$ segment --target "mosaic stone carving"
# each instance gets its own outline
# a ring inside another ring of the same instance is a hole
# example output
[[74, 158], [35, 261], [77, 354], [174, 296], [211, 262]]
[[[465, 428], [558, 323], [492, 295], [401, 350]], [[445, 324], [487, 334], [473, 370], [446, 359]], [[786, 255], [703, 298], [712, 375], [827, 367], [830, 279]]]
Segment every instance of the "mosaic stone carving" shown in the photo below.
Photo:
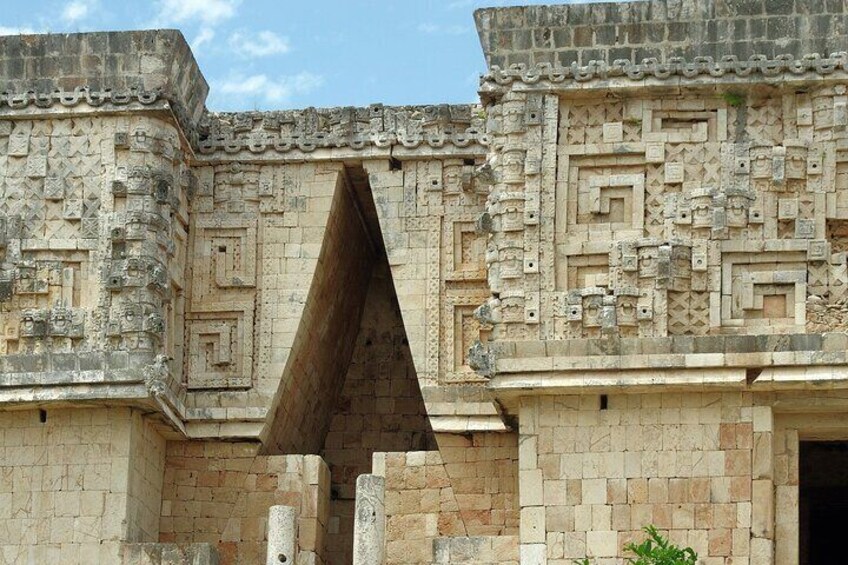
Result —
[[[836, 301], [842, 292], [830, 284], [829, 274], [842, 257], [832, 253], [826, 227], [840, 215], [841, 174], [836, 140], [843, 134], [835, 126], [840, 88], [823, 87], [782, 97], [781, 106], [772, 99], [745, 99], [733, 104], [718, 96], [672, 97], [660, 101], [633, 95], [604, 105], [576, 100], [558, 102], [559, 144], [541, 145], [543, 153], [556, 154], [556, 187], [547, 197], [539, 187], [534, 169], [517, 165], [545, 133], [521, 121], [533, 95], [511, 91], [490, 108], [493, 146], [500, 148], [493, 162], [496, 180], [488, 200], [490, 240], [486, 249], [490, 288], [498, 296], [502, 312], [493, 335], [536, 336], [538, 322], [555, 338], [590, 338], [608, 334], [647, 337], [713, 333], [785, 333], [805, 330], [807, 302]], [[547, 249], [537, 247], [536, 225], [525, 221], [528, 202], [548, 203], [550, 213], [540, 210], [541, 226], [548, 226], [555, 245]], [[546, 287], [529, 266], [540, 263], [540, 257], [552, 257], [553, 269]], [[534, 312], [537, 301], [554, 306], [532, 321], [518, 314], [523, 308]], [[824, 164], [835, 160], [835, 175]]]

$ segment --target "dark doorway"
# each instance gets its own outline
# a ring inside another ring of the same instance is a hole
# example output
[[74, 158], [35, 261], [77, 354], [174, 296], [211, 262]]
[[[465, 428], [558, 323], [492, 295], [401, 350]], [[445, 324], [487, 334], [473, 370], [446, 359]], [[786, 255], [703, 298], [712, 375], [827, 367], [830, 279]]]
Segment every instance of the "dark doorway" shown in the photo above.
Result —
[[799, 477], [799, 545], [799, 565], [829, 565], [839, 561], [845, 552], [845, 518], [848, 513], [848, 441], [801, 441], [800, 446]]

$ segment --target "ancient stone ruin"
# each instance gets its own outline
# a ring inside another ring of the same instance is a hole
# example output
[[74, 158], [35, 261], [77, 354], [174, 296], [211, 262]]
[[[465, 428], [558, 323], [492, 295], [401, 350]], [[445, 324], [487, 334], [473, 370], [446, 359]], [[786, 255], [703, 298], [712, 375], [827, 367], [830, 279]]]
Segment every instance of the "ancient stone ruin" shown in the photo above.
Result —
[[848, 495], [848, 6], [839, 0], [654, 0], [619, 3], [477, 10], [475, 17], [488, 67], [480, 83], [481, 104], [214, 113], [204, 109], [208, 87], [181, 33], [161, 31], [1, 37], [0, 53], [0, 562], [87, 564], [569, 564], [586, 556], [599, 565], [622, 563], [623, 547], [651, 523], [675, 543], [697, 550], [702, 565], [799, 565], [843, 562], [842, 528]]

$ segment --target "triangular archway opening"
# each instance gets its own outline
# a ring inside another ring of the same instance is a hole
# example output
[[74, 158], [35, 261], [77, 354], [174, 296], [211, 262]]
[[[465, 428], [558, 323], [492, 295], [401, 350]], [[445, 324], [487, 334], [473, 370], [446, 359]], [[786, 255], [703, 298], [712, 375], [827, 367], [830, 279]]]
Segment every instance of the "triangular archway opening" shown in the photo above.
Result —
[[327, 563], [351, 563], [356, 476], [371, 471], [372, 454], [376, 452], [426, 450], [436, 449], [435, 439], [427, 416], [383, 243], [367, 173], [359, 165], [345, 166], [344, 186], [337, 186], [317, 269], [299, 328], [288, 378], [299, 381], [291, 390], [300, 395], [296, 401], [282, 404], [291, 407], [288, 412], [278, 412], [265, 447], [268, 453], [317, 453], [323, 456], [331, 471], [331, 508], [324, 546]]

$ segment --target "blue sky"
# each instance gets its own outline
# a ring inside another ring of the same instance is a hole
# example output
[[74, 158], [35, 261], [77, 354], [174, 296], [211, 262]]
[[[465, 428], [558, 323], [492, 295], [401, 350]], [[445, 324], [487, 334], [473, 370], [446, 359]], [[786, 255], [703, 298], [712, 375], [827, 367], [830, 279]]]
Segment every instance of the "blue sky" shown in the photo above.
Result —
[[486, 68], [475, 30], [472, 12], [476, 7], [529, 4], [528, 0], [183, 0], [30, 0], [26, 2], [0, 0], [0, 34], [118, 30], [164, 27], [181, 29], [195, 52], [201, 68], [212, 89], [206, 105], [212, 110], [277, 109], [344, 105], [454, 103], [475, 101], [478, 76]]

